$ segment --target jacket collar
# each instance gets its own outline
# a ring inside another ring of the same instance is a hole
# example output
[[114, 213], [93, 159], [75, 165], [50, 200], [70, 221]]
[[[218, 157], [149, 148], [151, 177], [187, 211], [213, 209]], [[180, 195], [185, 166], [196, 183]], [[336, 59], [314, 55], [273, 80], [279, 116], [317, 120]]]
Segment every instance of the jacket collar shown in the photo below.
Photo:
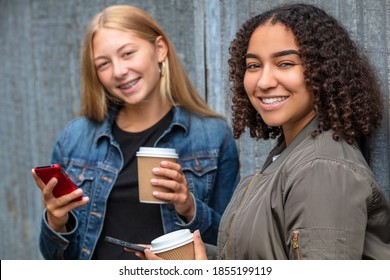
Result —
[[[97, 128], [95, 140], [94, 142], [97, 143], [101, 137], [107, 137], [113, 140], [112, 133], [112, 126], [115, 120], [115, 118], [121, 108], [117, 107], [119, 108], [114, 108], [109, 111], [107, 117]], [[173, 117], [172, 121], [168, 130], [172, 130], [174, 126], [182, 128], [187, 135], [190, 127], [190, 116], [189, 112], [182, 107], [178, 106], [172, 109], [173, 113]]]
[[[318, 128], [318, 118], [316, 115], [298, 134], [293, 140], [287, 147], [285, 141], [275, 147], [270, 153], [264, 165], [262, 172], [270, 173], [274, 171], [279, 166], [279, 162], [283, 162], [296, 147], [303, 141], [308, 137], [311, 137], [311, 133]], [[271, 158], [277, 155], [279, 155], [277, 159], [272, 162]]]
[[190, 122], [191, 124], [190, 117], [190, 113], [183, 107], [179, 106], [172, 108], [173, 112], [173, 117], [169, 130], [172, 130], [174, 126], [175, 126], [179, 127], [183, 129], [185, 133], [185, 135], [188, 134], [190, 127]]

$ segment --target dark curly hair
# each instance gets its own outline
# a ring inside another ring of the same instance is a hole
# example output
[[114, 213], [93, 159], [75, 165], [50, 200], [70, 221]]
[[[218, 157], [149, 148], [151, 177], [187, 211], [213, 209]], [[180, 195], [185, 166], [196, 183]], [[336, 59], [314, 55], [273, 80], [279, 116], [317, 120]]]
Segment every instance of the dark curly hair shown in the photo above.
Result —
[[248, 126], [251, 138], [262, 139], [276, 138], [279, 134], [283, 136], [281, 128], [268, 126], [251, 104], [244, 88], [243, 82], [245, 71], [245, 57], [250, 37], [256, 28], [269, 22], [272, 24], [281, 23], [287, 27], [295, 36], [304, 68], [304, 76], [307, 87], [314, 93], [314, 109], [317, 113], [319, 122], [318, 129], [312, 132], [313, 137], [319, 135], [322, 131], [333, 130], [333, 138], [337, 141], [344, 138], [350, 145], [359, 138], [368, 136], [379, 126], [382, 118], [383, 108], [380, 86], [374, 70], [367, 58], [358, 48], [344, 28], [332, 17], [322, 10], [312, 5], [304, 4], [293, 4], [280, 6], [250, 19], [239, 29], [229, 49], [230, 56], [229, 62], [229, 79], [231, 83], [234, 138], [238, 139]]

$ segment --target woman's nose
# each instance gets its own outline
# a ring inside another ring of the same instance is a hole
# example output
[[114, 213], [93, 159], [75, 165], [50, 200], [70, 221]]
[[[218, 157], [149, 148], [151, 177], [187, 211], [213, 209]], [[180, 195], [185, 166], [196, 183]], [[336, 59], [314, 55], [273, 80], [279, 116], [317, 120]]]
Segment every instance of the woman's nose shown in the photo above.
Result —
[[118, 61], [114, 63], [114, 73], [115, 78], [119, 79], [123, 77], [127, 74], [128, 70], [127, 65], [125, 63]]
[[257, 87], [262, 90], [266, 90], [270, 88], [273, 88], [277, 86], [277, 82], [274, 71], [272, 68], [273, 67], [264, 67], [262, 71], [261, 72], [259, 79], [257, 83]]

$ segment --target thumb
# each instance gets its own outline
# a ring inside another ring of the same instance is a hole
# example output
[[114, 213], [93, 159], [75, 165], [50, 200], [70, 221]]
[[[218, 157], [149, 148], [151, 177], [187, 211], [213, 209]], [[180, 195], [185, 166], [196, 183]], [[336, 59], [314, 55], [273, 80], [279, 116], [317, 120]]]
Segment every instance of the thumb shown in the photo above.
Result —
[[194, 246], [195, 256], [195, 260], [207, 260], [207, 257], [205, 247], [200, 235], [200, 231], [199, 230], [195, 230], [193, 234]]

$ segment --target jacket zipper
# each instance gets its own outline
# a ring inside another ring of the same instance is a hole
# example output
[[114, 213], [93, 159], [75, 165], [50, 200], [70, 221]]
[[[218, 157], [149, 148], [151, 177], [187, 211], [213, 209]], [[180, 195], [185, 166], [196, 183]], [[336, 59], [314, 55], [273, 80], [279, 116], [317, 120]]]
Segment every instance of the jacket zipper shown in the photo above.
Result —
[[[239, 206], [238, 207], [232, 217], [231, 222], [228, 228], [228, 235], [230, 235], [231, 230], [236, 221], [237, 217], [237, 213], [241, 211], [241, 209], [245, 203], [243, 202], [247, 200], [248, 193], [249, 194], [252, 187], [254, 181], [258, 175], [258, 173], [256, 173], [253, 177], [249, 184], [249, 185], [245, 191], [243, 198], [240, 202]], [[228, 237], [226, 247], [227, 245], [226, 255], [226, 259], [232, 259], [231, 244], [230, 245], [231, 237]]]
[[298, 230], [294, 230], [293, 233], [293, 248], [295, 252], [296, 256], [296, 259], [299, 260], [301, 259], [299, 251], [299, 232]]

